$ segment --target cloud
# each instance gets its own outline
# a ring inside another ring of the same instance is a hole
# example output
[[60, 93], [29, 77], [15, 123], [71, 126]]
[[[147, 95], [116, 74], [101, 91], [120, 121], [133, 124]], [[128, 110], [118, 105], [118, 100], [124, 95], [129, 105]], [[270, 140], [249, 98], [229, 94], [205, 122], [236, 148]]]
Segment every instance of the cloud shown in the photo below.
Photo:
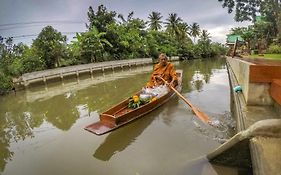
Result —
[[208, 31], [212, 37], [212, 39], [211, 37], [212, 41], [223, 43], [225, 43], [226, 38], [226, 34], [230, 33], [229, 32], [229, 28], [233, 27], [231, 26], [227, 26], [229, 27], [224, 26], [224, 27], [221, 26], [219, 27], [210, 28]]
[[[148, 15], [153, 11], [159, 11], [163, 16], [163, 21], [167, 18], [169, 13], [177, 13], [183, 20], [189, 24], [195, 22], [199, 23], [200, 27], [207, 30], [211, 33], [213, 41], [224, 43], [225, 38], [225, 34], [227, 34], [231, 27], [239, 26], [248, 24], [236, 23], [233, 19], [233, 14], [227, 14], [227, 10], [222, 8], [220, 3], [216, 0], [178, 0], [176, 1], [166, 0], [91, 0], [31, 0], [0, 0], [0, 24], [36, 21], [52, 21], [57, 20], [80, 21], [87, 21], [87, 12], [89, 6], [93, 6], [95, 11], [100, 4], [104, 4], [107, 8], [109, 10], [115, 11], [126, 16], [129, 12], [134, 11], [134, 17], [138, 17], [142, 19], [147, 20]], [[13, 36], [39, 33], [43, 27], [48, 24], [41, 24], [43, 25], [29, 26], [18, 25], [18, 28], [9, 30], [0, 30], [0, 35], [5, 36]], [[61, 24], [52, 24], [54, 28], [62, 32], [74, 32], [72, 31], [80, 32], [85, 31], [85, 24], [82, 23], [69, 25], [71, 24], [59, 23]]]

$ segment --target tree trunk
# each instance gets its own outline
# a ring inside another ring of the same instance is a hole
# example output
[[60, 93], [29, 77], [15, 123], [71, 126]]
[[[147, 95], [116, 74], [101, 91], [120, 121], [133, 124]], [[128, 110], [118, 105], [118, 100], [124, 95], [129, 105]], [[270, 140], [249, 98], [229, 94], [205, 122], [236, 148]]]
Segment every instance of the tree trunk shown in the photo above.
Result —
[[250, 39], [247, 41], [247, 50], [249, 55], [251, 55], [251, 50], [250, 45], [251, 47], [250, 42], [251, 42]]

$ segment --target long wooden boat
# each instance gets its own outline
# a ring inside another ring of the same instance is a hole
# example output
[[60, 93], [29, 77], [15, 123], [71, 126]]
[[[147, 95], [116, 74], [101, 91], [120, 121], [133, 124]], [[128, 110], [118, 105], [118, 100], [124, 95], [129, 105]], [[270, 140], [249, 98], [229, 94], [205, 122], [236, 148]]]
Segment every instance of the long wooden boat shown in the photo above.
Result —
[[[100, 114], [100, 121], [97, 122], [89, 125], [84, 128], [84, 129], [97, 135], [101, 135], [107, 133], [120, 127], [132, 121], [141, 117], [157, 108], [166, 102], [172, 97], [176, 94], [171, 89], [168, 93], [159, 98], [154, 101], [152, 101], [141, 106], [135, 109], [130, 108], [128, 107], [129, 99], [130, 98], [128, 98], [120, 103], [112, 107], [106, 111]], [[181, 92], [182, 84], [182, 70], [177, 70], [178, 82], [176, 89]], [[142, 92], [141, 91], [137, 93], [135, 94], [138, 95]]]

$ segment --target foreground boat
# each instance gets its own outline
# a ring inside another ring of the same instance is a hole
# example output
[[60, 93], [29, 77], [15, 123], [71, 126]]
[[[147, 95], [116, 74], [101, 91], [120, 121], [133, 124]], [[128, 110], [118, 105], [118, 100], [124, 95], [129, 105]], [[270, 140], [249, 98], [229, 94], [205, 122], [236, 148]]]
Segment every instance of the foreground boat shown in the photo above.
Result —
[[[166, 102], [172, 97], [175, 95], [175, 91], [169, 90], [169, 92], [161, 97], [155, 100], [145, 104], [135, 109], [127, 107], [130, 99], [129, 98], [116, 105], [104, 112], [100, 114], [100, 121], [97, 122], [87, 126], [84, 129], [97, 135], [101, 135], [111, 131], [120, 127], [148, 113], [157, 108]], [[181, 91], [182, 83], [182, 70], [177, 70], [178, 84], [176, 88], [179, 91]], [[141, 93], [139, 92], [136, 94], [138, 95]]]

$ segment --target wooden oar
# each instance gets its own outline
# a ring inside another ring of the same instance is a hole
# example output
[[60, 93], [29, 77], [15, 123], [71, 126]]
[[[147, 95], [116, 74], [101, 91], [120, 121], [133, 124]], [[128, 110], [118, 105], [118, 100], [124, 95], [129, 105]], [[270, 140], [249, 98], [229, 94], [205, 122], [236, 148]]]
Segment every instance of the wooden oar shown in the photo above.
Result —
[[182, 95], [172, 86], [166, 81], [161, 77], [157, 77], [159, 78], [173, 90], [176, 94], [190, 106], [196, 116], [201, 120], [206, 123], [210, 123], [209, 124], [211, 123], [210, 119], [207, 115], [191, 104], [191, 102], [190, 102]]

